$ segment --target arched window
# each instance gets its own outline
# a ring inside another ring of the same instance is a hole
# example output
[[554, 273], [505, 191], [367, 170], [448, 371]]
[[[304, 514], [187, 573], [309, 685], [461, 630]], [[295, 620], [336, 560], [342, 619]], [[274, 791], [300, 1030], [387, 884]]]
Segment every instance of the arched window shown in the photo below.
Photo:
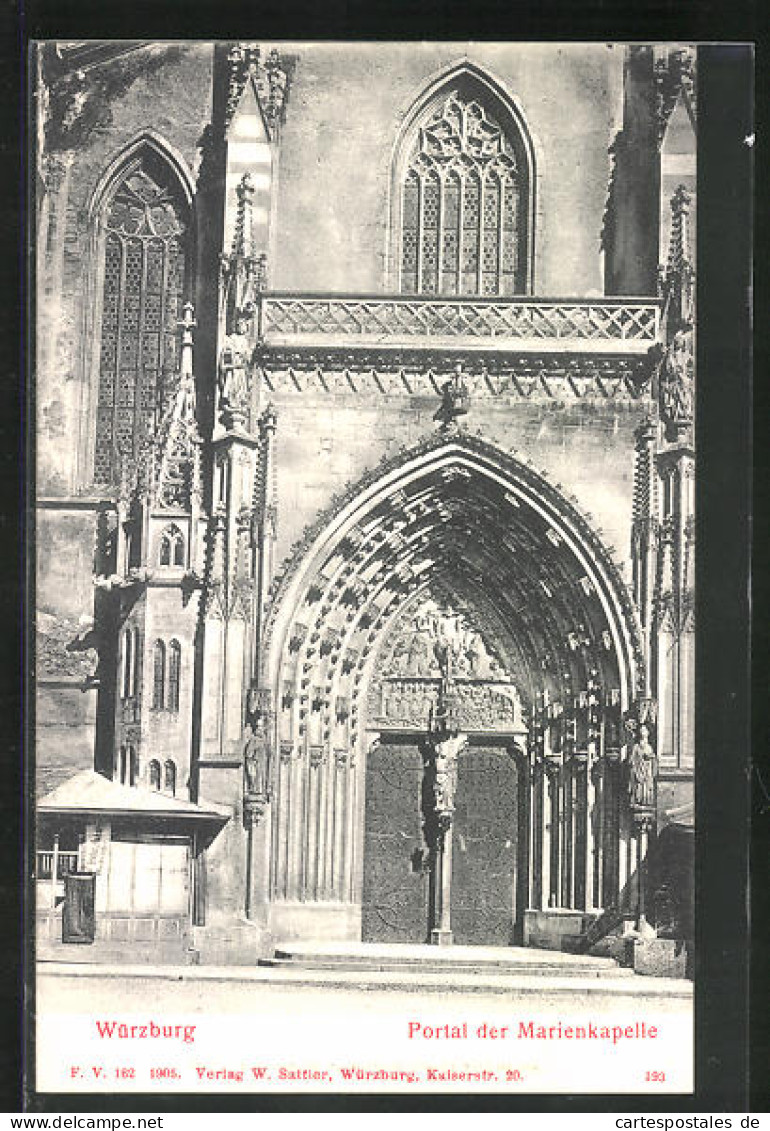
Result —
[[419, 294], [511, 295], [527, 291], [529, 272], [528, 262], [530, 170], [524, 140], [510, 110], [481, 83], [461, 75], [435, 95], [417, 118], [407, 136], [405, 156], [397, 165], [401, 203], [399, 260], [401, 292]]
[[167, 709], [176, 713], [179, 709], [181, 654], [181, 648], [178, 640], [171, 640], [169, 647], [168, 680]]
[[164, 765], [164, 792], [168, 793], [174, 796], [176, 788], [176, 768], [175, 763], [171, 760], [167, 760]]
[[178, 526], [172, 524], [163, 531], [160, 538], [159, 559], [160, 566], [167, 566], [183, 567], [185, 563], [185, 549], [184, 536]]
[[174, 171], [155, 149], [146, 145], [122, 169], [115, 184], [107, 194], [100, 225], [103, 234], [100, 337], [94, 483], [112, 485], [119, 475], [118, 457], [121, 452], [136, 458], [143, 438], [154, 435], [169, 398], [177, 368], [177, 321], [181, 317], [188, 252], [189, 209], [182, 185]]
[[161, 767], [159, 761], [154, 759], [150, 761], [148, 769], [149, 785], [152, 790], [160, 791], [161, 785]]
[[154, 647], [153, 662], [153, 709], [163, 710], [165, 704], [166, 672], [166, 649], [163, 641], [157, 640]]
[[124, 632], [123, 639], [123, 679], [122, 696], [124, 699], [130, 697], [133, 693], [133, 645], [134, 641], [133, 630], [129, 629]]
[[134, 627], [132, 631], [132, 659], [130, 685], [130, 694], [137, 697], [139, 690], [139, 685], [141, 661], [141, 651], [138, 627]]
[[128, 748], [129, 763], [128, 770], [128, 784], [132, 787], [136, 785], [138, 776], [138, 760], [135, 748], [131, 744]]
[[122, 745], [119, 752], [118, 769], [118, 778], [121, 784], [125, 784], [127, 769], [127, 756], [126, 747]]

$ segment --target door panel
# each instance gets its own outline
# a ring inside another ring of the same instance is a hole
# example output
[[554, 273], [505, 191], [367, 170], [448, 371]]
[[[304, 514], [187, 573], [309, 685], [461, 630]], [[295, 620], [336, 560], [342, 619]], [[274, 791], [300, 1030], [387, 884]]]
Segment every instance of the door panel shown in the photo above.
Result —
[[362, 935], [363, 941], [419, 943], [426, 941], [428, 912], [427, 874], [420, 867], [420, 852], [424, 848], [420, 807], [422, 759], [414, 744], [382, 744], [369, 754], [366, 771]]
[[505, 946], [513, 942], [514, 888], [517, 860], [518, 818], [518, 774], [516, 765], [510, 754], [502, 748], [470, 747], [460, 755], [452, 837], [452, 892], [451, 917], [454, 943]]

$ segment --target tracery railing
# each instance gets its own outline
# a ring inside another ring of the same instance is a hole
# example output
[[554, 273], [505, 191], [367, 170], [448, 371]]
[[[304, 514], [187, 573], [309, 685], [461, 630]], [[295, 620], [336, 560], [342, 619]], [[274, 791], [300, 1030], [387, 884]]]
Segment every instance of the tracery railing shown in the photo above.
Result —
[[542, 349], [547, 348], [576, 348], [599, 351], [645, 352], [659, 337], [659, 304], [653, 299], [544, 299], [418, 298], [414, 296], [333, 296], [274, 293], [260, 297], [260, 336], [266, 345], [298, 346], [307, 345], [368, 345], [415, 348], [457, 344], [488, 348]]

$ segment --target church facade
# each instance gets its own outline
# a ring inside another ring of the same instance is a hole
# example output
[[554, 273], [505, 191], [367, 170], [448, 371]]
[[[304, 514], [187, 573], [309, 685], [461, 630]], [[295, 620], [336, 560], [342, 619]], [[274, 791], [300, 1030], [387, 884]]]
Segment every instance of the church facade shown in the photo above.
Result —
[[[535, 946], [585, 951], [628, 936], [691, 943], [693, 732], [695, 50], [683, 45], [604, 45], [80, 42], [38, 45], [36, 105], [37, 716], [36, 720], [38, 945], [55, 951], [69, 941], [235, 962], [255, 961], [282, 940]], [[76, 879], [91, 893], [76, 906]]]

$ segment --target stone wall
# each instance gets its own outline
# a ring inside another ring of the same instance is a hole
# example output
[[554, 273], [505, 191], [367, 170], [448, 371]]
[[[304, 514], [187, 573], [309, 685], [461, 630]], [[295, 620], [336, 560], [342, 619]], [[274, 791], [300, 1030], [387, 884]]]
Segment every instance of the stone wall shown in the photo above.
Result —
[[542, 228], [534, 292], [545, 295], [572, 296], [603, 293], [600, 238], [609, 174], [608, 147], [620, 123], [623, 47], [595, 44], [582, 46], [444, 43], [314, 44], [281, 44], [281, 52], [294, 57], [295, 63], [280, 146], [277, 205], [271, 251], [270, 286], [279, 290], [377, 293], [389, 289], [386, 278], [391, 161], [401, 121], [432, 79], [458, 62], [471, 62], [497, 78], [518, 101], [538, 148], [537, 224]]

